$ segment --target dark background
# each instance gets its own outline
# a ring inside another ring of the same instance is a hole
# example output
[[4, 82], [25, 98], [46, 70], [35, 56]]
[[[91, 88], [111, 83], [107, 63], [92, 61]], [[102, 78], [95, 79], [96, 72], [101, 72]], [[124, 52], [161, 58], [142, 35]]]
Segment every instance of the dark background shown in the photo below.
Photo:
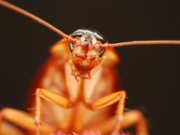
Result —
[[[180, 10], [178, 0], [113, 0], [105, 1], [95, 0], [97, 1], [89, 0], [88, 1], [82, 0], [71, 1], [65, 0], [48, 0], [28, 1], [8, 0], [11, 2], [35, 14], [51, 23], [64, 32], [68, 34], [79, 28], [90, 28], [95, 29], [101, 32], [110, 43], [115, 42], [137, 40], [170, 39], [180, 39]], [[122, 81], [123, 87], [127, 92], [128, 97], [126, 107], [130, 109], [137, 109], [142, 110], [148, 120], [150, 133], [152, 135], [175, 135], [179, 134], [179, 115], [180, 111], [179, 104], [180, 100], [179, 98], [180, 84], [179, 80], [180, 76], [180, 46], [139, 46], [137, 47], [130, 47], [116, 48], [121, 59], [121, 63], [117, 68], [120, 77]], [[48, 50], [51, 45], [61, 38], [55, 33], [35, 22], [5, 8], [0, 7], [0, 64], [1, 62], [0, 71], [0, 104], [10, 107], [21, 109], [24, 103], [27, 90], [32, 79], [38, 69], [48, 57]]]

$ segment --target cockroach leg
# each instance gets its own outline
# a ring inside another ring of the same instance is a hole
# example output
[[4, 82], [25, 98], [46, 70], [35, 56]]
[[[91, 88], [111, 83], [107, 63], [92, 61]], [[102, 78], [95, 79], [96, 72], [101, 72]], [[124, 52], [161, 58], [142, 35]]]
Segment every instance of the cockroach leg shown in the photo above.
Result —
[[[2, 128], [4, 126], [9, 127], [11, 127], [6, 124], [5, 126], [4, 124], [4, 120], [6, 120], [18, 126], [23, 129], [27, 130], [29, 132], [35, 133], [36, 127], [34, 123], [35, 123], [35, 121], [33, 117], [27, 113], [25, 113], [25, 112], [10, 108], [5, 108], [1, 110], [0, 115], [0, 125], [1, 129], [0, 130], [0, 134], [3, 135], [3, 131], [4, 132]], [[55, 132], [55, 128], [44, 122], [43, 123], [40, 128], [40, 130], [43, 134], [47, 135], [53, 132], [54, 130]], [[12, 131], [15, 128], [11, 128]]]
[[[125, 110], [124, 109], [124, 102], [126, 96], [125, 96], [126, 94], [125, 93], [127, 92], [123, 91], [117, 91], [119, 92], [115, 92], [111, 94], [105, 96], [98, 99], [92, 103], [87, 103], [87, 105], [90, 109], [95, 110], [99, 110], [111, 105], [119, 101], [119, 104], [118, 109], [120, 106], [120, 110], [117, 111], [118, 115], [121, 115], [121, 111]], [[117, 117], [121, 118], [121, 116], [119, 116]], [[122, 101], [123, 103], [121, 103]]]
[[1, 126], [0, 132], [1, 130], [0, 134], [3, 135], [25, 135], [25, 133], [24, 133], [19, 129], [12, 125], [4, 121]]
[[125, 103], [126, 93], [125, 91], [120, 91], [116, 92], [101, 98], [95, 101], [91, 104], [90, 103], [88, 107], [92, 109], [93, 110], [99, 110], [111, 105], [115, 103], [115, 102], [119, 102], [118, 105], [115, 117], [109, 121], [106, 122], [101, 125], [102, 128], [101, 128], [97, 126], [97, 130], [101, 130], [100, 131], [104, 129], [108, 130], [108, 128], [104, 128], [104, 126], [102, 125], [106, 125], [106, 127], [113, 127], [108, 131], [113, 131], [112, 134], [113, 135], [117, 135], [121, 129], [134, 125], [136, 125], [136, 129], [137, 135], [148, 135], [146, 123], [146, 121], [144, 117], [141, 112], [137, 111], [132, 111], [124, 113], [124, 107]]
[[123, 118], [124, 107], [125, 103], [126, 93], [125, 91], [119, 91], [114, 93], [113, 93], [103, 97], [99, 99], [98, 99], [91, 104], [88, 105], [90, 105], [89, 107], [93, 110], [99, 110], [111, 105], [117, 102], [119, 102], [118, 105], [116, 113], [117, 125], [114, 131], [113, 130], [113, 135], [116, 133], [118, 133], [121, 127], [121, 125]]
[[136, 134], [139, 135], [148, 135], [147, 125], [146, 120], [141, 112], [137, 110], [134, 110], [124, 113], [124, 116], [122, 124], [122, 128], [124, 128], [128, 127], [132, 125], [136, 125]]
[[124, 109], [126, 94], [126, 92], [124, 91], [122, 91], [121, 98], [120, 98], [118, 106], [116, 112], [116, 116], [115, 116], [117, 120], [117, 123], [115, 128], [112, 134], [113, 135], [117, 135], [119, 132], [121, 128], [122, 124]]
[[[148, 133], [146, 121], [143, 115], [140, 111], [136, 110], [132, 110], [128, 112], [125, 112], [123, 115], [123, 119], [121, 125], [120, 130], [122, 130], [131, 126], [135, 125], [136, 129], [136, 135], [148, 135]], [[117, 124], [117, 118], [115, 117], [113, 117], [108, 120], [104, 121], [101, 123], [90, 128], [90, 130], [95, 131], [99, 131], [103, 134], [107, 134], [112, 131], [113, 131], [115, 127]]]
[[65, 108], [68, 108], [70, 106], [70, 102], [67, 98], [55, 93], [51, 91], [39, 88], [36, 91], [36, 112], [35, 116], [36, 130], [37, 135], [40, 135], [40, 125], [41, 109], [41, 101], [40, 103], [41, 98], [49, 102], [54, 104], [54, 103], [61, 106]]

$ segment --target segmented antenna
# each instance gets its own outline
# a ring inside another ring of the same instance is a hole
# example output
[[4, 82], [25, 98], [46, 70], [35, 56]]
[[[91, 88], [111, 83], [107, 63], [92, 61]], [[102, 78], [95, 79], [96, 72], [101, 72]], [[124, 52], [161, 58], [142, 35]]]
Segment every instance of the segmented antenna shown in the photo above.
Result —
[[14, 5], [9, 3], [2, 0], [0, 0], [0, 5], [1, 5], [12, 10], [21, 14], [41, 24], [53, 31], [59, 35], [74, 43], [75, 41], [75, 39], [70, 36], [67, 35], [58, 29], [42, 19], [38, 17], [33, 14], [32, 14], [25, 10]]
[[[70, 36], [67, 35], [58, 29], [42, 19], [30, 13], [29, 12], [14, 5], [9, 3], [2, 0], [0, 0], [0, 5], [1, 5], [12, 10], [17, 12], [37, 22], [38, 22], [48, 28], [55, 32], [59, 35], [74, 43], [76, 40]], [[107, 43], [103, 44], [101, 44], [102, 49], [103, 48], [110, 47], [120, 47], [127, 46], [144, 45], [171, 45], [169, 44], [174, 45], [180, 45], [180, 40], [154, 40], [150, 41], [136, 41], [124, 42], [108, 44]]]
[[129, 46], [144, 45], [180, 45], [180, 40], [152, 40], [148, 41], [134, 41], [126, 42], [114, 43], [110, 44], [104, 43], [106, 44], [101, 44], [102, 49], [103, 48], [110, 47], [118, 47]]

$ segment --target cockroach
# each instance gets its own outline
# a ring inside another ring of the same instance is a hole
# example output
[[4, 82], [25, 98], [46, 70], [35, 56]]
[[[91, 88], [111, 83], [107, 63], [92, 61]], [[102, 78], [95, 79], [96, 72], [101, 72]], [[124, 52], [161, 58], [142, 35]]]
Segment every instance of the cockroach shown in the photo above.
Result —
[[50, 29], [64, 38], [57, 42], [50, 48], [50, 58], [43, 66], [38, 74], [32, 87], [35, 97], [29, 100], [28, 108], [35, 107], [35, 111], [29, 113], [10, 108], [3, 108], [0, 113], [0, 131], [1, 135], [28, 135], [32, 134], [41, 135], [53, 135], [72, 134], [93, 135], [108, 134], [115, 135], [122, 134], [121, 131], [125, 128], [136, 125], [136, 135], [148, 135], [148, 131], [145, 118], [141, 112], [137, 110], [133, 110], [126, 112], [124, 112], [126, 93], [125, 91], [120, 89], [117, 84], [118, 78], [114, 68], [119, 63], [119, 58], [113, 48], [118, 47], [141, 45], [166, 45], [173, 44], [180, 45], [180, 41], [176, 40], [138, 41], [125, 42], [109, 44], [102, 36], [95, 31], [93, 31], [86, 29], [78, 29], [71, 34], [67, 35], [47, 22], [32, 14], [16, 6], [2, 0], [0, 0], [0, 5], [15, 11], [36, 21]]

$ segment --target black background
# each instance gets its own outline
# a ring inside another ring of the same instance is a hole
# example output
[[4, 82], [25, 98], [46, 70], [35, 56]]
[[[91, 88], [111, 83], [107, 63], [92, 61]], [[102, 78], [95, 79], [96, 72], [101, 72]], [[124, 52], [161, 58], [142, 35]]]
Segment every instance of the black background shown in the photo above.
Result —
[[[59, 29], [68, 34], [79, 28], [90, 28], [95, 29], [101, 32], [110, 43], [115, 42], [137, 40], [170, 39], [180, 39], [180, 10], [178, 0], [113, 0], [105, 1], [95, 0], [97, 1], [89, 0], [88, 1], [82, 0], [71, 1], [65, 0], [51, 0], [25, 1], [11, 0], [9, 1], [35, 14], [51, 23]], [[152, 135], [175, 135], [179, 134], [179, 116], [180, 110], [179, 106], [180, 76], [180, 46], [140, 46], [132, 47], [116, 48], [121, 59], [121, 63], [117, 68], [120, 77], [122, 81], [123, 87], [127, 92], [128, 97], [126, 107], [130, 109], [137, 109], [142, 110], [148, 120], [150, 133]], [[38, 69], [48, 57], [48, 50], [51, 45], [61, 38], [55, 33], [35, 22], [5, 8], [0, 7], [0, 65], [0, 104], [10, 107], [21, 109], [24, 103], [27, 90], [32, 79]]]

